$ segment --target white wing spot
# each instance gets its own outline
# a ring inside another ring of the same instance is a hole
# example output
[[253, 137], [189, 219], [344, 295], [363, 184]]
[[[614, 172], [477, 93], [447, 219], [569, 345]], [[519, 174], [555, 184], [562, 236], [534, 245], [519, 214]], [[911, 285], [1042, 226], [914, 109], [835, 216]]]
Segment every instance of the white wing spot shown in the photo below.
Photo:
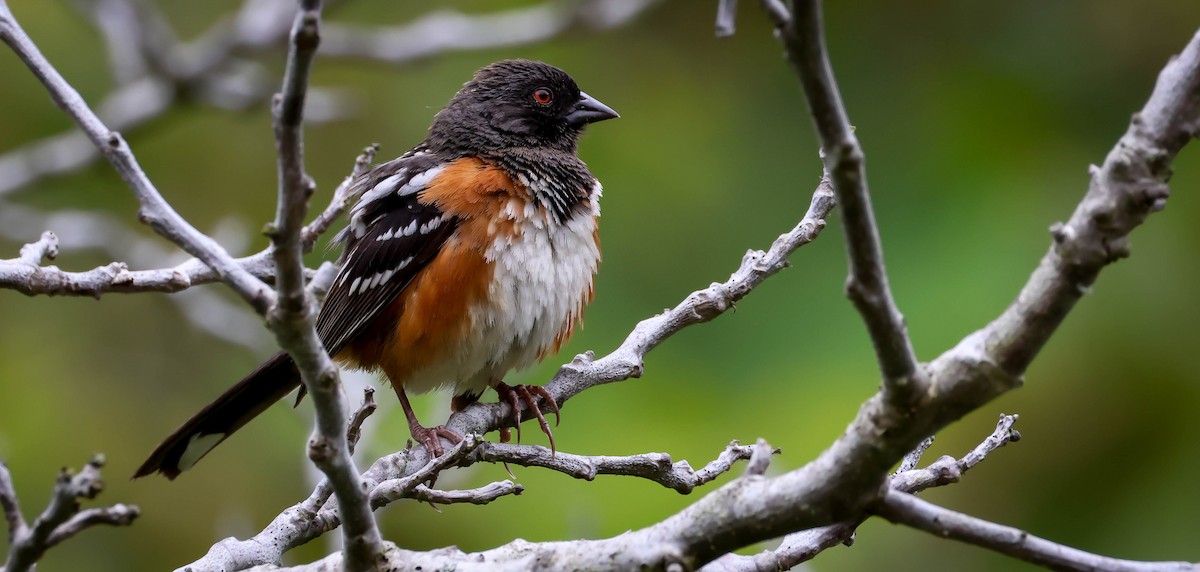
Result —
[[412, 236], [416, 232], [417, 228], [417, 221], [413, 220], [408, 226], [401, 230], [397, 230], [396, 235], [397, 238], [404, 236]]
[[425, 188], [429, 183], [434, 178], [444, 170], [445, 166], [437, 166], [415, 175], [406, 183], [397, 190], [398, 196], [406, 196], [417, 192]]
[[432, 219], [426, 223], [421, 225], [419, 232], [423, 235], [426, 235], [438, 228], [443, 220], [443, 216], [439, 216]]

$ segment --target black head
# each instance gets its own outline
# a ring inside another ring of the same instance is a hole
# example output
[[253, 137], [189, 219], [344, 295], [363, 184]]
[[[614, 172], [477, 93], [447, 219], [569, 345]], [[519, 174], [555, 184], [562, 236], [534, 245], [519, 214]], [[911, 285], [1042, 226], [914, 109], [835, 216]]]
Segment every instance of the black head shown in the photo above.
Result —
[[574, 152], [581, 132], [588, 123], [619, 117], [615, 111], [584, 93], [567, 73], [556, 67], [540, 62], [525, 60], [505, 60], [481, 68], [435, 118], [427, 142], [434, 150], [477, 152], [495, 151], [515, 147], [546, 147]]

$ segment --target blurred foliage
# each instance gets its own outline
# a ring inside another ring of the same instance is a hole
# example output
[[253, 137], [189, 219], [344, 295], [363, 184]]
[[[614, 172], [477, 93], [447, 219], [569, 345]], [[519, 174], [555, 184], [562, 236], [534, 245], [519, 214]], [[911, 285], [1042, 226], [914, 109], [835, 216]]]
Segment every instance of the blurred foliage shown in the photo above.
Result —
[[[1118, 1], [898, 2], [830, 2], [827, 16], [833, 60], [851, 116], [868, 156], [869, 177], [896, 295], [921, 358], [929, 360], [996, 315], [1013, 297], [1049, 244], [1047, 226], [1066, 217], [1088, 185], [1086, 166], [1102, 160], [1148, 94], [1158, 71], [1200, 25], [1200, 3], [1172, 0]], [[324, 201], [364, 144], [380, 141], [385, 158], [418, 143], [431, 117], [476, 68], [496, 59], [525, 56], [558, 64], [624, 117], [589, 130], [581, 154], [605, 185], [602, 270], [586, 327], [558, 357], [510, 381], [539, 382], [574, 353], [615, 348], [634, 323], [732, 271], [747, 248], [763, 248], [801, 216], [819, 175], [815, 141], [797, 84], [754, 1], [743, 3], [737, 36], [718, 40], [712, 34], [713, 1], [664, 3], [630, 26], [605, 33], [575, 31], [551, 42], [513, 49], [451, 54], [397, 69], [369, 62], [317, 61], [314, 84], [355, 90], [361, 111], [351, 120], [307, 129], [308, 165]], [[1133, 257], [1108, 269], [1027, 373], [1027, 387], [997, 400], [941, 434], [930, 455], [961, 454], [990, 432], [999, 411], [1021, 413], [1022, 442], [1001, 450], [959, 484], [924, 494], [931, 500], [1074, 546], [1126, 558], [1199, 560], [1196, 534], [1200, 385], [1194, 361], [1200, 268], [1200, 153], [1194, 144], [1178, 158], [1169, 208], [1133, 234]], [[157, 570], [192, 561], [220, 537], [252, 535], [284, 507], [304, 498], [313, 477], [302, 452], [312, 410], [277, 405], [180, 480], [124, 480], [161, 437], [263, 358], [196, 332], [164, 295], [106, 296], [103, 300], [30, 298], [0, 291], [0, 458], [9, 461], [27, 513], [42, 507], [58, 466], [81, 464], [93, 450], [107, 452], [109, 487], [102, 501], [140, 503], [145, 515], [130, 529], [95, 529], [50, 552], [44, 570]], [[783, 450], [772, 471], [801, 466], [835, 438], [878, 384], [873, 354], [861, 323], [841, 291], [846, 269], [839, 224], [834, 220], [824, 237], [793, 256], [794, 265], [714, 323], [684, 331], [649, 356], [645, 377], [591, 391], [568, 405], [556, 438], [561, 449], [586, 455], [664, 451], [700, 467], [732, 439], [766, 438]], [[516, 538], [539, 540], [609, 536], [653, 523], [696, 500], [636, 479], [604, 477], [590, 483], [535, 469], [515, 468], [527, 493], [486, 506], [451, 506], [439, 513], [417, 503], [398, 503], [380, 512], [384, 535], [408, 548], [486, 549]], [[232, 219], [253, 230], [273, 216], [275, 177], [271, 128], [265, 108], [237, 114], [185, 106], [127, 136], [148, 174], [178, 210], [204, 231]], [[1024, 570], [1028, 565], [873, 519], [860, 530], [854, 547], [830, 549], [812, 564], [813, 570]], [[16, 0], [13, 8], [49, 58], [90, 102], [101, 98], [111, 82], [98, 34], [61, 0]], [[0, 49], [0, 153], [70, 126], [14, 56]], [[16, 199], [42, 208], [75, 207], [109, 211], [136, 225], [132, 197], [105, 163], [78, 174], [39, 182]], [[428, 8], [376, 0], [349, 0], [330, 10], [329, 19], [370, 24], [402, 23]], [[197, 33], [238, 2], [163, 2], [184, 36]], [[398, 409], [378, 413], [363, 460], [402, 447], [408, 436]], [[439, 486], [466, 486], [506, 478], [503, 468], [487, 465], [445, 476]], [[108, 261], [64, 243], [60, 266], [79, 270]], [[447, 397], [434, 394], [417, 403], [427, 424], [445, 418]], [[293, 553], [291, 562], [307, 561], [331, 549], [324, 539]], [[473, 12], [519, 3], [475, 0], [446, 3]], [[19, 244], [6, 243], [0, 256], [14, 256]]]

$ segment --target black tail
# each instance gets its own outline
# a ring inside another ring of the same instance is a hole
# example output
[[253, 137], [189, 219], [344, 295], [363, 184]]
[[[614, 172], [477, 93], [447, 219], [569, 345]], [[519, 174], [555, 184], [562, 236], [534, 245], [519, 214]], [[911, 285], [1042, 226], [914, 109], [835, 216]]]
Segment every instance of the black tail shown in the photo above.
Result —
[[234, 432], [300, 385], [300, 376], [293, 362], [287, 354], [281, 352], [264, 363], [187, 421], [162, 442], [136, 472], [132, 478], [144, 477], [157, 471], [172, 480], [190, 467]]

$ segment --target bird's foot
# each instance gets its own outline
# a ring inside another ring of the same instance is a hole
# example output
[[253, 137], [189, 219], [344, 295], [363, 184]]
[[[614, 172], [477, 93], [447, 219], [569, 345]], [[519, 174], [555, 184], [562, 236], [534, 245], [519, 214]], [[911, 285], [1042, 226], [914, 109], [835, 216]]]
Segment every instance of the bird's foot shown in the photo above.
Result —
[[[517, 442], [520, 443], [521, 433], [520, 425], [521, 419], [521, 404], [531, 411], [537, 419], [542, 432], [548, 437], [552, 455], [556, 453], [555, 441], [549, 425], [538, 404], [538, 397], [542, 399], [546, 407], [556, 415], [556, 427], [560, 420], [560, 410], [552, 394], [543, 387], [535, 385], [522, 385], [510, 386], [501, 381], [494, 385], [500, 399], [509, 404], [512, 410], [512, 418], [517, 431]], [[510, 435], [502, 429], [501, 436], [501, 442], [507, 442]]]
[[445, 452], [439, 439], [439, 437], [445, 438], [452, 443], [457, 444], [463, 441], [463, 437], [457, 433], [448, 429], [441, 425], [430, 428], [426, 428], [418, 424], [411, 424], [409, 429], [414, 440], [422, 444], [432, 459], [440, 456]]

